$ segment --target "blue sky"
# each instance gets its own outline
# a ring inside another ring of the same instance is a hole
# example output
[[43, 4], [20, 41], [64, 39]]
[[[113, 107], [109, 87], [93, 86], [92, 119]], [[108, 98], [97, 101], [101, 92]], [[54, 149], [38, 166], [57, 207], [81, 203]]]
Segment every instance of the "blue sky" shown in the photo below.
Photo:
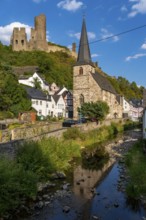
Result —
[[34, 27], [34, 17], [41, 14], [45, 14], [47, 21], [47, 37], [49, 41], [69, 47], [75, 41], [78, 47], [83, 14], [85, 13], [89, 42], [95, 42], [90, 45], [91, 52], [93, 61], [98, 61], [99, 66], [101, 67], [103, 71], [112, 76], [123, 76], [131, 82], [134, 81], [139, 85], [146, 87], [146, 27], [118, 36], [116, 36], [108, 40], [97, 42], [98, 40], [144, 25], [146, 25], [146, 0], [78, 0], [0, 0], [0, 7], [1, 11], [0, 16], [0, 41], [4, 44], [10, 45], [10, 38], [14, 26], [25, 26], [29, 37], [29, 33], [30, 27]]

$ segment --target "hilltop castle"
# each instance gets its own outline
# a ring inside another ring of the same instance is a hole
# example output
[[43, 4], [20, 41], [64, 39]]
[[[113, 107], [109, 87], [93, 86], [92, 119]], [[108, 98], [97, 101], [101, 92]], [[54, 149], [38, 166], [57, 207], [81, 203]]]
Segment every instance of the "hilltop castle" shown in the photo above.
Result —
[[[56, 45], [49, 45], [46, 39], [46, 16], [43, 14], [40, 15], [35, 17], [34, 22], [34, 28], [31, 28], [31, 34], [30, 39], [28, 42], [26, 31], [24, 27], [18, 28], [15, 27], [12, 34], [11, 39], [12, 50], [15, 51], [31, 51], [35, 50], [44, 51], [48, 52], [48, 53], [52, 51], [52, 52], [61, 51], [68, 52], [68, 51], [68, 50], [62, 47], [60, 47]], [[71, 55], [76, 57], [76, 48], [75, 44], [72, 44], [72, 51], [70, 51], [69, 52]]]

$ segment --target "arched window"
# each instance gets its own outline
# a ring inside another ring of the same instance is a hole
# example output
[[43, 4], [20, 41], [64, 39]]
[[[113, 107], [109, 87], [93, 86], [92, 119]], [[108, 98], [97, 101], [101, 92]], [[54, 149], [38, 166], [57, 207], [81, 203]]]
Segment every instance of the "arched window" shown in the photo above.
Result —
[[80, 98], [80, 105], [81, 107], [84, 103], [84, 97], [81, 93]]
[[83, 75], [83, 68], [81, 66], [79, 70], [79, 75]]

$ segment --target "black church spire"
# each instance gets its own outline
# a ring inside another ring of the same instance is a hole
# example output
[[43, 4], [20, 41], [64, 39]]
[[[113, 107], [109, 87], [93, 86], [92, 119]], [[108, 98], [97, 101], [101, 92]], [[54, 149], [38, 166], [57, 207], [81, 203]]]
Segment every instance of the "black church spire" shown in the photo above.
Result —
[[88, 39], [85, 20], [83, 17], [83, 20], [81, 34], [79, 48], [77, 62], [79, 64], [88, 64], [92, 62], [91, 60], [91, 56], [90, 51]]

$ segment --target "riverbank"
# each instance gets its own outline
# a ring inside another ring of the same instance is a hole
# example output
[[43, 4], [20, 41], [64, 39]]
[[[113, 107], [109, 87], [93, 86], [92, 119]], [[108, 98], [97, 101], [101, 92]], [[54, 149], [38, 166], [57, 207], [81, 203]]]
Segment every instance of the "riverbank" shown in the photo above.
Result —
[[[126, 170], [124, 166], [123, 160], [123, 156], [131, 149], [134, 143], [136, 143], [139, 138], [141, 138], [141, 131], [130, 131], [123, 136], [111, 143], [105, 146], [108, 152], [109, 152], [110, 158], [108, 162], [103, 168], [96, 172], [89, 170], [85, 170], [78, 167], [74, 171], [74, 181], [72, 187], [68, 182], [64, 181], [62, 183], [59, 190], [58, 190], [53, 194], [49, 194], [48, 197], [50, 198], [49, 201], [42, 199], [40, 204], [45, 204], [39, 207], [36, 205], [33, 211], [33, 215], [29, 218], [22, 218], [25, 220], [40, 220], [44, 219], [51, 220], [60, 220], [60, 219], [64, 220], [69, 219], [69, 220], [84, 219], [89, 219], [84, 216], [85, 208], [90, 207], [86, 204], [89, 204], [91, 200], [97, 193], [95, 190], [95, 186], [101, 182], [101, 181], [106, 175], [110, 170], [117, 160], [122, 166], [120, 169], [120, 175], [117, 187], [120, 192], [125, 192], [125, 188], [127, 181], [125, 174]], [[98, 216], [92, 215], [93, 219], [98, 219]], [[46, 194], [44, 198], [48, 198]], [[114, 204], [119, 206], [120, 204]]]
[[[17, 219], [17, 214], [20, 215], [24, 213], [29, 214], [33, 213], [37, 209], [41, 209], [48, 204], [52, 203], [53, 197], [58, 195], [53, 193], [56, 189], [59, 181], [60, 183], [59, 189], [62, 189], [57, 192], [64, 197], [64, 193], [68, 195], [68, 191], [70, 191], [69, 182], [65, 178], [64, 173], [59, 171], [66, 169], [71, 170], [71, 161], [73, 157], [79, 155], [79, 150], [83, 145], [87, 149], [91, 150], [94, 149], [104, 141], [107, 140], [117, 133], [122, 130], [122, 124], [113, 124], [108, 127], [103, 126], [103, 127], [97, 130], [91, 132], [87, 134], [82, 133], [76, 128], [70, 129], [66, 132], [64, 136], [65, 140], [60, 140], [54, 139], [43, 140], [37, 144], [33, 142], [21, 148], [23, 154], [18, 154], [18, 157], [16, 159], [17, 163], [6, 161], [1, 168], [1, 172], [3, 175], [3, 180], [1, 190], [2, 195], [1, 199], [5, 198], [4, 197], [3, 190], [7, 191], [8, 189], [9, 194], [6, 194], [8, 203], [3, 204], [7, 209], [6, 204], [13, 211], [13, 216], [16, 211], [15, 219]], [[107, 151], [109, 152], [110, 158], [109, 162], [102, 169], [102, 173], [98, 176], [101, 178], [103, 173], [105, 173], [117, 159], [120, 152], [120, 147], [117, 146], [125, 140], [122, 137], [120, 140], [118, 139], [112, 144], [106, 144]], [[89, 170], [89, 174], [85, 174], [85, 177], [89, 175], [89, 178], [83, 178], [83, 175], [78, 174], [74, 174], [76, 178], [74, 185], [82, 186], [82, 184], [88, 179], [91, 183], [91, 176]], [[36, 183], [37, 183], [49, 177], [51, 181], [47, 181], [47, 183], [41, 183], [36, 187]], [[90, 188], [91, 192], [93, 187], [99, 179], [94, 178], [94, 183]], [[9, 216], [5, 216], [5, 219], [11, 218], [11, 211]], [[103, 147], [99, 146], [104, 155]], [[113, 150], [116, 145], [118, 150], [113, 151]], [[58, 171], [51, 176], [52, 171]], [[14, 208], [18, 206], [20, 204], [19, 208], [15, 210]], [[5, 173], [2, 171], [8, 171]], [[52, 182], [52, 176], [54, 178]], [[37, 193], [38, 189], [40, 191]], [[17, 185], [14, 183], [17, 182]], [[29, 199], [26, 198], [29, 196]]]

